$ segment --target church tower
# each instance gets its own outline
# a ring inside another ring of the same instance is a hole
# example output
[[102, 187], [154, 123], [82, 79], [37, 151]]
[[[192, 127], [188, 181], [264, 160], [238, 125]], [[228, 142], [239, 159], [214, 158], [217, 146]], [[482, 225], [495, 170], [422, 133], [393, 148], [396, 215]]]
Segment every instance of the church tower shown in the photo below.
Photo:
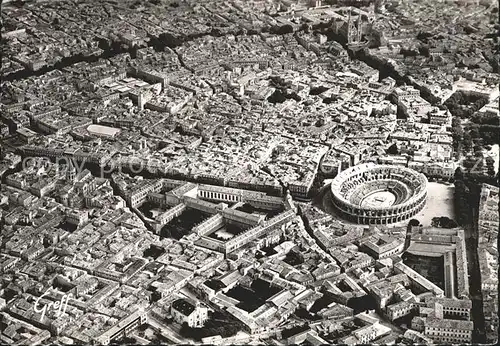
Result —
[[67, 181], [73, 183], [76, 177], [76, 169], [73, 164], [71, 157], [68, 161], [68, 167], [66, 175], [66, 179]]

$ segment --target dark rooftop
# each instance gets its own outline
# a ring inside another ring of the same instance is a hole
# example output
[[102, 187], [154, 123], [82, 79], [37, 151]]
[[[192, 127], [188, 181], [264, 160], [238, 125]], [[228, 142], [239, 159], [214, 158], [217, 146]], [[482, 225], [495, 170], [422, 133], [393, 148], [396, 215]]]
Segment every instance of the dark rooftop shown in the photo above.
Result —
[[188, 316], [195, 310], [195, 306], [183, 299], [178, 299], [172, 303], [172, 307], [186, 316]]

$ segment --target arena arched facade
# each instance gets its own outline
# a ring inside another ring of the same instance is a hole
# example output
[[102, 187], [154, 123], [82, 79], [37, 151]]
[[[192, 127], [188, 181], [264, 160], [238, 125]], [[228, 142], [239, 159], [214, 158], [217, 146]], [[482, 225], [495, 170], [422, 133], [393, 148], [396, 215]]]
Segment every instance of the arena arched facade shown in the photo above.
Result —
[[406, 220], [417, 214], [424, 208], [427, 197], [427, 179], [424, 175], [406, 167], [387, 165], [380, 165], [372, 163], [364, 163], [343, 171], [334, 178], [331, 185], [332, 201], [337, 213], [344, 218], [349, 221], [361, 224], [388, 224]]

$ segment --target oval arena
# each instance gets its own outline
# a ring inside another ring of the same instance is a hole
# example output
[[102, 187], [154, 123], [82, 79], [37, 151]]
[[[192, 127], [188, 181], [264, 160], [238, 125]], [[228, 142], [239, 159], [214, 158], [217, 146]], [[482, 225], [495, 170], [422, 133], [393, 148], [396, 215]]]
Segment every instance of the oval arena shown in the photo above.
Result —
[[379, 165], [372, 163], [365, 163], [350, 168], [337, 175], [332, 182], [331, 187], [333, 204], [337, 212], [344, 218], [349, 221], [361, 224], [387, 224], [407, 220], [421, 211], [425, 205], [427, 196], [427, 180], [424, 175], [408, 168], [389, 165]]

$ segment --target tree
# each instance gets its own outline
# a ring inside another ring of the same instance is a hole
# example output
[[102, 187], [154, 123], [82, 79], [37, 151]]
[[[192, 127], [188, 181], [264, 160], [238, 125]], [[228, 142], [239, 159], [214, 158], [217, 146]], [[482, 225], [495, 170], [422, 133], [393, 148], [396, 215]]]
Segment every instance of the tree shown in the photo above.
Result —
[[279, 34], [280, 35], [284, 35], [289, 33], [293, 33], [293, 31], [294, 31], [292, 26], [288, 24], [278, 27], [275, 27], [272, 29], [273, 33]]
[[193, 328], [189, 327], [190, 326], [186, 323], [188, 322], [184, 322], [181, 326], [180, 331], [179, 329], [179, 334], [184, 337], [190, 338], [194, 337], [193, 334]]
[[493, 166], [489, 167], [487, 167], [487, 174], [492, 177], [496, 176], [495, 175], [495, 170]]
[[458, 223], [462, 225], [468, 223], [469, 219], [470, 207], [468, 198], [470, 190], [466, 185], [463, 180], [459, 180], [455, 182], [455, 188], [454, 197], [455, 207], [457, 218]]
[[324, 125], [325, 123], [324, 119], [322, 118], [318, 119], [315, 123], [315, 126], [318, 127], [320, 127]]
[[311, 29], [310, 31], [310, 26], [307, 24], [305, 23], [301, 25], [300, 30], [304, 31], [306, 33], [310, 33]]
[[460, 154], [460, 150], [461, 144], [463, 140], [463, 129], [461, 123], [461, 119], [456, 116], [452, 118], [452, 129], [453, 147], [454, 151], [458, 154]]
[[458, 225], [454, 220], [447, 217], [441, 217], [440, 223], [442, 228], [453, 228], [458, 227]]
[[476, 112], [483, 107], [488, 103], [488, 99], [486, 98], [481, 98], [477, 100], [476, 100], [472, 106], [471, 108], [474, 113]]
[[479, 130], [480, 136], [483, 140], [483, 144], [485, 145], [489, 144], [491, 145], [500, 143], [499, 138], [500, 140], [500, 126], [494, 125], [484, 124], [486, 125], [480, 125]]
[[418, 226], [420, 225], [420, 221], [416, 219], [412, 219], [409, 221], [409, 225], [412, 226]]
[[399, 154], [399, 150], [397, 145], [398, 144], [394, 143], [387, 149], [387, 153], [393, 155], [397, 155]]
[[493, 158], [491, 156], [487, 156], [485, 159], [487, 167], [488, 166], [494, 166], [494, 162], [495, 162]]
[[469, 156], [464, 160], [462, 164], [467, 170], [471, 170], [473, 168], [477, 168], [477, 159], [474, 158]]
[[435, 227], [439, 227], [439, 219], [441, 218], [437, 217], [433, 217], [431, 221], [431, 226]]
[[487, 173], [490, 176], [494, 176], [495, 174], [495, 169], [494, 165], [495, 163], [494, 159], [489, 156], [487, 156], [485, 160], [486, 163]]
[[476, 113], [470, 119], [473, 123], [481, 125], [496, 125], [496, 126], [500, 125], [500, 120], [495, 114], [487, 113]]
[[427, 42], [429, 38], [433, 36], [433, 34], [429, 32], [422, 32], [422, 31], [418, 33], [416, 38], [421, 41]]
[[463, 136], [463, 144], [467, 152], [468, 151], [472, 148], [473, 143], [472, 142], [472, 138], [470, 134], [466, 132]]
[[284, 261], [289, 264], [293, 266], [295, 266], [304, 263], [304, 258], [302, 254], [296, 251], [293, 250], [289, 252], [288, 253]]
[[448, 217], [444, 216], [440, 216], [442, 217], [436, 217], [432, 218], [431, 224], [433, 227], [448, 228], [448, 229], [457, 227], [458, 225], [456, 222]]
[[469, 135], [470, 133], [471, 138], [478, 138], [480, 137], [479, 126], [480, 125], [473, 124], [470, 128]]

